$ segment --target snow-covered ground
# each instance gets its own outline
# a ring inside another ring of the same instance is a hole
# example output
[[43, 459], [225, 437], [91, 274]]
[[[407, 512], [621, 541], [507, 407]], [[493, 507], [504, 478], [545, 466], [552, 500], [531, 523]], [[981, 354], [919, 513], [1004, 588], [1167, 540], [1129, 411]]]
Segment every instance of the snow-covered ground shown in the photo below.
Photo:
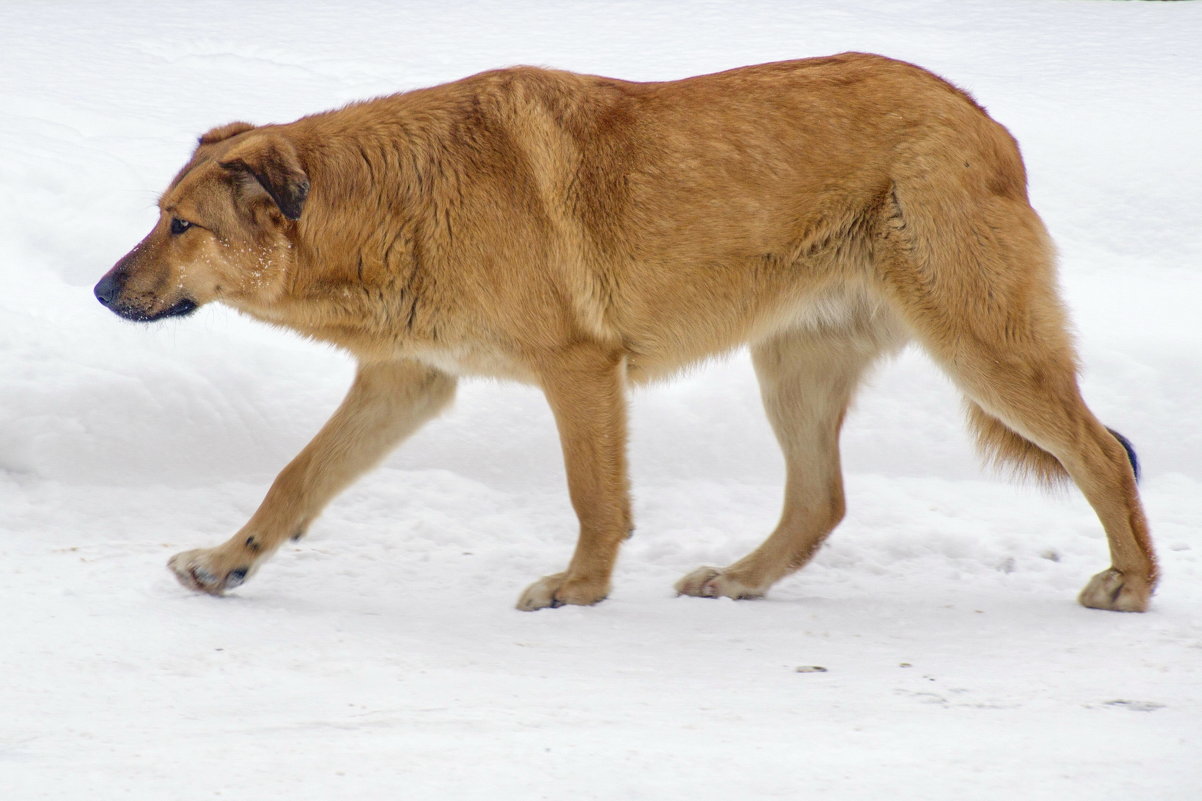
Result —
[[[1202, 797], [1202, 433], [1197, 420], [1202, 390], [1202, 2], [998, 0], [811, 2], [342, 2], [320, 10], [291, 2], [0, 3], [0, 795], [2, 799], [797, 799], [1194, 799]], [[274, 474], [307, 440], [339, 401], [353, 370], [347, 357], [211, 306], [190, 319], [144, 327], [120, 322], [92, 299], [91, 284], [152, 225], [155, 198], [207, 128], [229, 120], [281, 121], [364, 97], [438, 83], [491, 67], [527, 62], [635, 79], [668, 79], [745, 64], [853, 49], [881, 52], [927, 65], [975, 94], [1023, 143], [1035, 201], [1061, 247], [1062, 279], [1079, 334], [1087, 397], [1100, 416], [1137, 442], [1146, 465], [1144, 496], [1163, 563], [1163, 584], [1147, 616], [1092, 612], [1074, 604], [1077, 589], [1108, 560], [1095, 516], [1075, 492], [1049, 496], [983, 472], [966, 439], [955, 392], [917, 352], [879, 370], [845, 429], [850, 515], [812, 565], [756, 603], [673, 598], [672, 581], [698, 564], [731, 561], [758, 542], [775, 521], [783, 472], [744, 353], [636, 394], [632, 414], [638, 535], [625, 547], [612, 597], [601, 606], [520, 614], [511, 607], [526, 583], [565, 564], [576, 534], [550, 415], [535, 389], [469, 381], [454, 408], [331, 506], [304, 541], [285, 548], [253, 581], [223, 600], [186, 593], [163, 568], [170, 553], [224, 541], [253, 510]]]

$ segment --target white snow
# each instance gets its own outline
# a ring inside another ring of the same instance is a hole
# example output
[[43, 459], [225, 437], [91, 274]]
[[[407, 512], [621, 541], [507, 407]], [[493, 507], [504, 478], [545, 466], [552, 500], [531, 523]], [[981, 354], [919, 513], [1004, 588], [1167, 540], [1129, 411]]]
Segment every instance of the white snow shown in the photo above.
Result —
[[[1202, 2], [828, 0], [736, 3], [349, 1], [337, 5], [199, 0], [187, 3], [5, 2], [0, 9], [0, 799], [800, 799], [1194, 799], [1202, 797], [1202, 436], [1197, 417], [1202, 390]], [[566, 563], [576, 534], [550, 415], [535, 389], [485, 382], [467, 383], [454, 407], [333, 504], [304, 541], [286, 548], [249, 583], [223, 600], [188, 594], [163, 569], [170, 553], [220, 543], [246, 520], [274, 475], [336, 407], [353, 370], [348, 357], [211, 306], [189, 319], [143, 327], [120, 322], [92, 299], [90, 286], [151, 227], [155, 199], [205, 129], [232, 120], [283, 121], [359, 98], [438, 83], [496, 66], [527, 62], [635, 79], [666, 79], [753, 63], [857, 49], [918, 61], [972, 92], [1023, 143], [1034, 200], [1057, 240], [1093, 409], [1138, 444], [1146, 469], [1143, 491], [1165, 574], [1150, 614], [1124, 615], [1082, 609], [1074, 594], [1108, 559], [1097, 518], [1076, 492], [1049, 496], [982, 471], [963, 431], [957, 394], [918, 352], [881, 368], [862, 396], [844, 434], [850, 515], [812, 565], [756, 603], [673, 598], [672, 582], [691, 568], [734, 560], [766, 535], [778, 512], [782, 467], [744, 354], [637, 393], [632, 409], [637, 535], [625, 548], [612, 597], [600, 606], [522, 614], [511, 608], [523, 586]]]

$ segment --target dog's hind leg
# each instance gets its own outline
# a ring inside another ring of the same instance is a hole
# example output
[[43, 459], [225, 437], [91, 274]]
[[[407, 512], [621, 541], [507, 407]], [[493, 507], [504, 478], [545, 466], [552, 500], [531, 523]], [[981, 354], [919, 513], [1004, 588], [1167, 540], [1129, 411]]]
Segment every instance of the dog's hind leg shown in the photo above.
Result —
[[385, 456], [395, 445], [441, 411], [454, 396], [454, 378], [412, 361], [362, 364], [344, 402], [317, 435], [278, 476], [257, 511], [238, 533], [219, 547], [179, 553], [169, 561], [169, 567], [186, 588], [218, 595], [243, 583], [273, 551], [288, 539], [298, 537], [331, 499], [358, 476]]
[[678, 593], [690, 596], [748, 598], [761, 596], [774, 582], [805, 565], [844, 515], [845, 508], [838, 440], [846, 411], [861, 376], [882, 349], [871, 337], [839, 339], [806, 331], [787, 332], [753, 348], [752, 353], [766, 411], [785, 456], [786, 484], [783, 512], [777, 527], [765, 542], [745, 557], [726, 568], [702, 567], [684, 576], [675, 586]]
[[1094, 417], [1080, 396], [1074, 352], [1056, 289], [1050, 246], [1041, 222], [1022, 198], [997, 195], [954, 202], [934, 196], [928, 203], [895, 195], [884, 227], [878, 271], [885, 292], [919, 341], [977, 407], [971, 416], [983, 444], [1002, 459], [1051, 479], [1059, 472], [1050, 455], [1079, 487], [1096, 512], [1107, 536], [1113, 566], [1088, 582], [1079, 599], [1084, 606], [1119, 611], [1145, 611], [1157, 578], [1156, 563], [1128, 448]]

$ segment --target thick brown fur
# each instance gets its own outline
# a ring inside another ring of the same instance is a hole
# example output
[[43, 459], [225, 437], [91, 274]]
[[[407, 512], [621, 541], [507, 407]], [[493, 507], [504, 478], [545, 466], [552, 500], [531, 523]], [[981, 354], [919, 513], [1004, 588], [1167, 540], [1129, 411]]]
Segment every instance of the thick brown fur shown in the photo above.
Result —
[[921, 68], [877, 56], [848, 55], [770, 64], [667, 83], [638, 83], [532, 68], [503, 69], [278, 125], [230, 124], [210, 131], [163, 195], [159, 224], [96, 287], [97, 298], [122, 316], [143, 321], [184, 314], [211, 300], [344, 348], [357, 358], [360, 370], [346, 400], [313, 442], [281, 473], [252, 519], [225, 545], [174, 556], [171, 569], [188, 587], [217, 594], [242, 582], [287, 538], [300, 534], [330, 498], [451, 401], [457, 375], [490, 375], [535, 383], [546, 391], [562, 440], [571, 499], [581, 521], [577, 551], [565, 571], [538, 580], [519, 599], [524, 610], [604, 599], [618, 548], [632, 527], [626, 460], [625, 386], [671, 375], [689, 363], [747, 344], [751, 349], [767, 410], [788, 462], [784, 510], [777, 528], [761, 547], [727, 569], [699, 568], [676, 585], [683, 595], [753, 597], [806, 562], [845, 513], [837, 446], [840, 427], [859, 380], [875, 361], [914, 340], [963, 390], [980, 442], [994, 457], [1047, 480], [1070, 476], [1095, 508], [1109, 540], [1112, 566], [1089, 582], [1079, 600], [1094, 608], [1144, 611], [1156, 582], [1155, 561], [1126, 448], [1083, 405], [1047, 233], [1027, 199], [1024, 168], [1014, 139], [966, 94]]

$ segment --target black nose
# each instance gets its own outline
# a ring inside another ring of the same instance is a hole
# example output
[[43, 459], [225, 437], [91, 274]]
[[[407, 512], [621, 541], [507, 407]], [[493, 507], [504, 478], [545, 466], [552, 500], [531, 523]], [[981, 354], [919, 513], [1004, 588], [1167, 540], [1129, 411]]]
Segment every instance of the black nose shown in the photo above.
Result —
[[94, 288], [94, 292], [95, 296], [100, 303], [107, 307], [112, 307], [116, 302], [124, 283], [123, 276], [116, 272], [112, 272], [103, 277]]

